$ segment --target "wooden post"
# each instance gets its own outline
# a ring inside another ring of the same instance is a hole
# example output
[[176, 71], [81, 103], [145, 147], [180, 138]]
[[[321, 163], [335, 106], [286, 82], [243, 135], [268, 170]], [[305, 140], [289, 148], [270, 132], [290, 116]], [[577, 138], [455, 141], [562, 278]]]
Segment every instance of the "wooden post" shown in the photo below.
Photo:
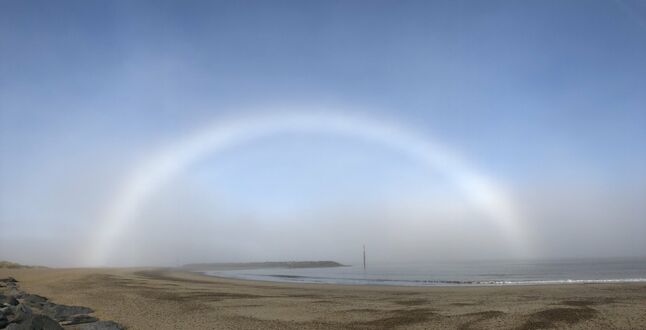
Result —
[[363, 246], [363, 266], [365, 272], [366, 269], [366, 259], [365, 244]]

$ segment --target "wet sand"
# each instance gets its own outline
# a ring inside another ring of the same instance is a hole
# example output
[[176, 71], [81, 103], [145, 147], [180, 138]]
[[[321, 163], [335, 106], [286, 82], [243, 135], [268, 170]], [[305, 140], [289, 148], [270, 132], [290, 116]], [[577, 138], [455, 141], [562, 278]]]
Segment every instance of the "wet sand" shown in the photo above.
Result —
[[147, 269], [0, 269], [0, 277], [14, 276], [26, 291], [44, 296], [57, 303], [92, 307], [100, 319], [114, 320], [132, 329], [435, 329], [532, 329], [555, 328], [590, 329], [646, 329], [646, 283], [604, 284], [583, 284], [487, 287], [421, 287], [357, 286], [318, 284], [294, 284], [224, 279], [171, 270]]

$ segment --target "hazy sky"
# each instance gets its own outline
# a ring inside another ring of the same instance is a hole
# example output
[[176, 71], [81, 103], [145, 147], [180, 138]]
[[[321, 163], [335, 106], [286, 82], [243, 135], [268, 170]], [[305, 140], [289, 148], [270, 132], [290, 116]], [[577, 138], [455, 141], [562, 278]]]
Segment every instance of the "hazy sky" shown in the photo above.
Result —
[[[450, 148], [473, 167], [505, 186], [519, 213], [533, 257], [621, 256], [644, 255], [646, 226], [646, 1], [197, 1], [6, 1], [0, 1], [0, 259], [44, 265], [79, 265], [118, 189], [136, 166], [156, 151], [208, 124], [253, 113], [268, 113], [285, 106], [304, 112], [319, 106], [401, 124]], [[480, 211], [472, 206], [449, 178], [397, 150], [352, 137], [330, 134], [284, 133], [244, 143], [191, 164], [151, 194], [126, 232], [116, 241], [111, 264], [169, 264], [203, 261], [330, 259], [356, 264], [363, 243], [367, 243], [372, 259], [382, 261], [451, 258], [502, 258], [514, 256], [513, 249]]]

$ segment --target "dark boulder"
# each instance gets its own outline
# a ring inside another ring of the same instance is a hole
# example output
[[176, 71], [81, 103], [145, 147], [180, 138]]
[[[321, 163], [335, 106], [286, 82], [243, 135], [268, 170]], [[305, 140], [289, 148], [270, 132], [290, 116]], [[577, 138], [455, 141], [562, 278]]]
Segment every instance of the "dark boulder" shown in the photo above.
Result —
[[48, 317], [44, 315], [37, 315], [33, 314], [17, 323], [12, 323], [5, 329], [10, 330], [62, 330], [63, 328], [55, 321]]
[[19, 302], [18, 301], [14, 296], [8, 295], [0, 294], [0, 305], [5, 304], [14, 306], [18, 305]]
[[13, 322], [20, 322], [24, 320], [29, 319], [33, 314], [33, 313], [32, 309], [27, 306], [23, 304], [19, 304], [13, 308]]
[[96, 322], [83, 324], [78, 327], [78, 330], [122, 330], [126, 329], [117, 323], [112, 321], [100, 321]]
[[16, 285], [17, 281], [13, 278], [11, 277], [6, 277], [8, 278], [4, 278], [0, 279], [0, 288], [6, 287], [11, 288], [15, 288], [17, 284]]
[[17, 287], [8, 287], [8, 288], [4, 290], [3, 294], [7, 296], [12, 296], [19, 299], [21, 298], [19, 297], [25, 294], [24, 291], [19, 290]]
[[50, 301], [45, 297], [34, 294], [30, 294], [20, 290], [16, 280], [12, 278], [0, 279], [0, 329], [23, 330], [60, 330], [64, 326], [70, 329], [103, 330], [123, 330], [124, 328], [117, 323], [110, 321], [100, 321], [95, 316], [86, 315], [94, 312], [91, 308], [80, 306], [72, 306], [56, 304]]
[[6, 319], [9, 321], [8, 322], [14, 319], [14, 313], [13, 306], [8, 306], [6, 307], [0, 308], [0, 319]]
[[69, 320], [71, 317], [84, 314], [88, 314], [94, 312], [91, 308], [80, 306], [74, 306], [62, 305], [50, 303], [47, 303], [42, 306], [42, 313], [50, 317], [59, 322]]
[[0, 329], [4, 328], [5, 327], [9, 324], [9, 321], [6, 315], [5, 316], [5, 311], [8, 309], [0, 309]]
[[65, 320], [60, 323], [65, 326], [69, 325], [73, 325], [86, 323], [90, 323], [98, 321], [99, 320], [95, 317], [87, 315], [76, 315], [69, 317]]
[[19, 301], [13, 296], [9, 296], [6, 303], [9, 305], [13, 306], [17, 306], [19, 303]]
[[17, 297], [22, 300], [23, 303], [31, 307], [37, 308], [41, 308], [42, 307], [47, 303], [48, 299], [44, 297], [38, 295], [32, 294], [22, 294]]

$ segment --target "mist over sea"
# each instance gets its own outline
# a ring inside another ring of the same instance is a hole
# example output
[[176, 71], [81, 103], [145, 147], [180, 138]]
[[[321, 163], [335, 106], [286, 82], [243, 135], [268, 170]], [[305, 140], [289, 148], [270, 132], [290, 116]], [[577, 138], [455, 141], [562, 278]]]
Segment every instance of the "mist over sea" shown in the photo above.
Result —
[[258, 269], [203, 271], [206, 275], [243, 279], [284, 282], [383, 285], [424, 286], [485, 285], [559, 284], [564, 283], [646, 282], [646, 258], [587, 258], [582, 259], [478, 261], [407, 263], [390, 263], [368, 264], [365, 270], [361, 264], [344, 267], [281, 269]]

